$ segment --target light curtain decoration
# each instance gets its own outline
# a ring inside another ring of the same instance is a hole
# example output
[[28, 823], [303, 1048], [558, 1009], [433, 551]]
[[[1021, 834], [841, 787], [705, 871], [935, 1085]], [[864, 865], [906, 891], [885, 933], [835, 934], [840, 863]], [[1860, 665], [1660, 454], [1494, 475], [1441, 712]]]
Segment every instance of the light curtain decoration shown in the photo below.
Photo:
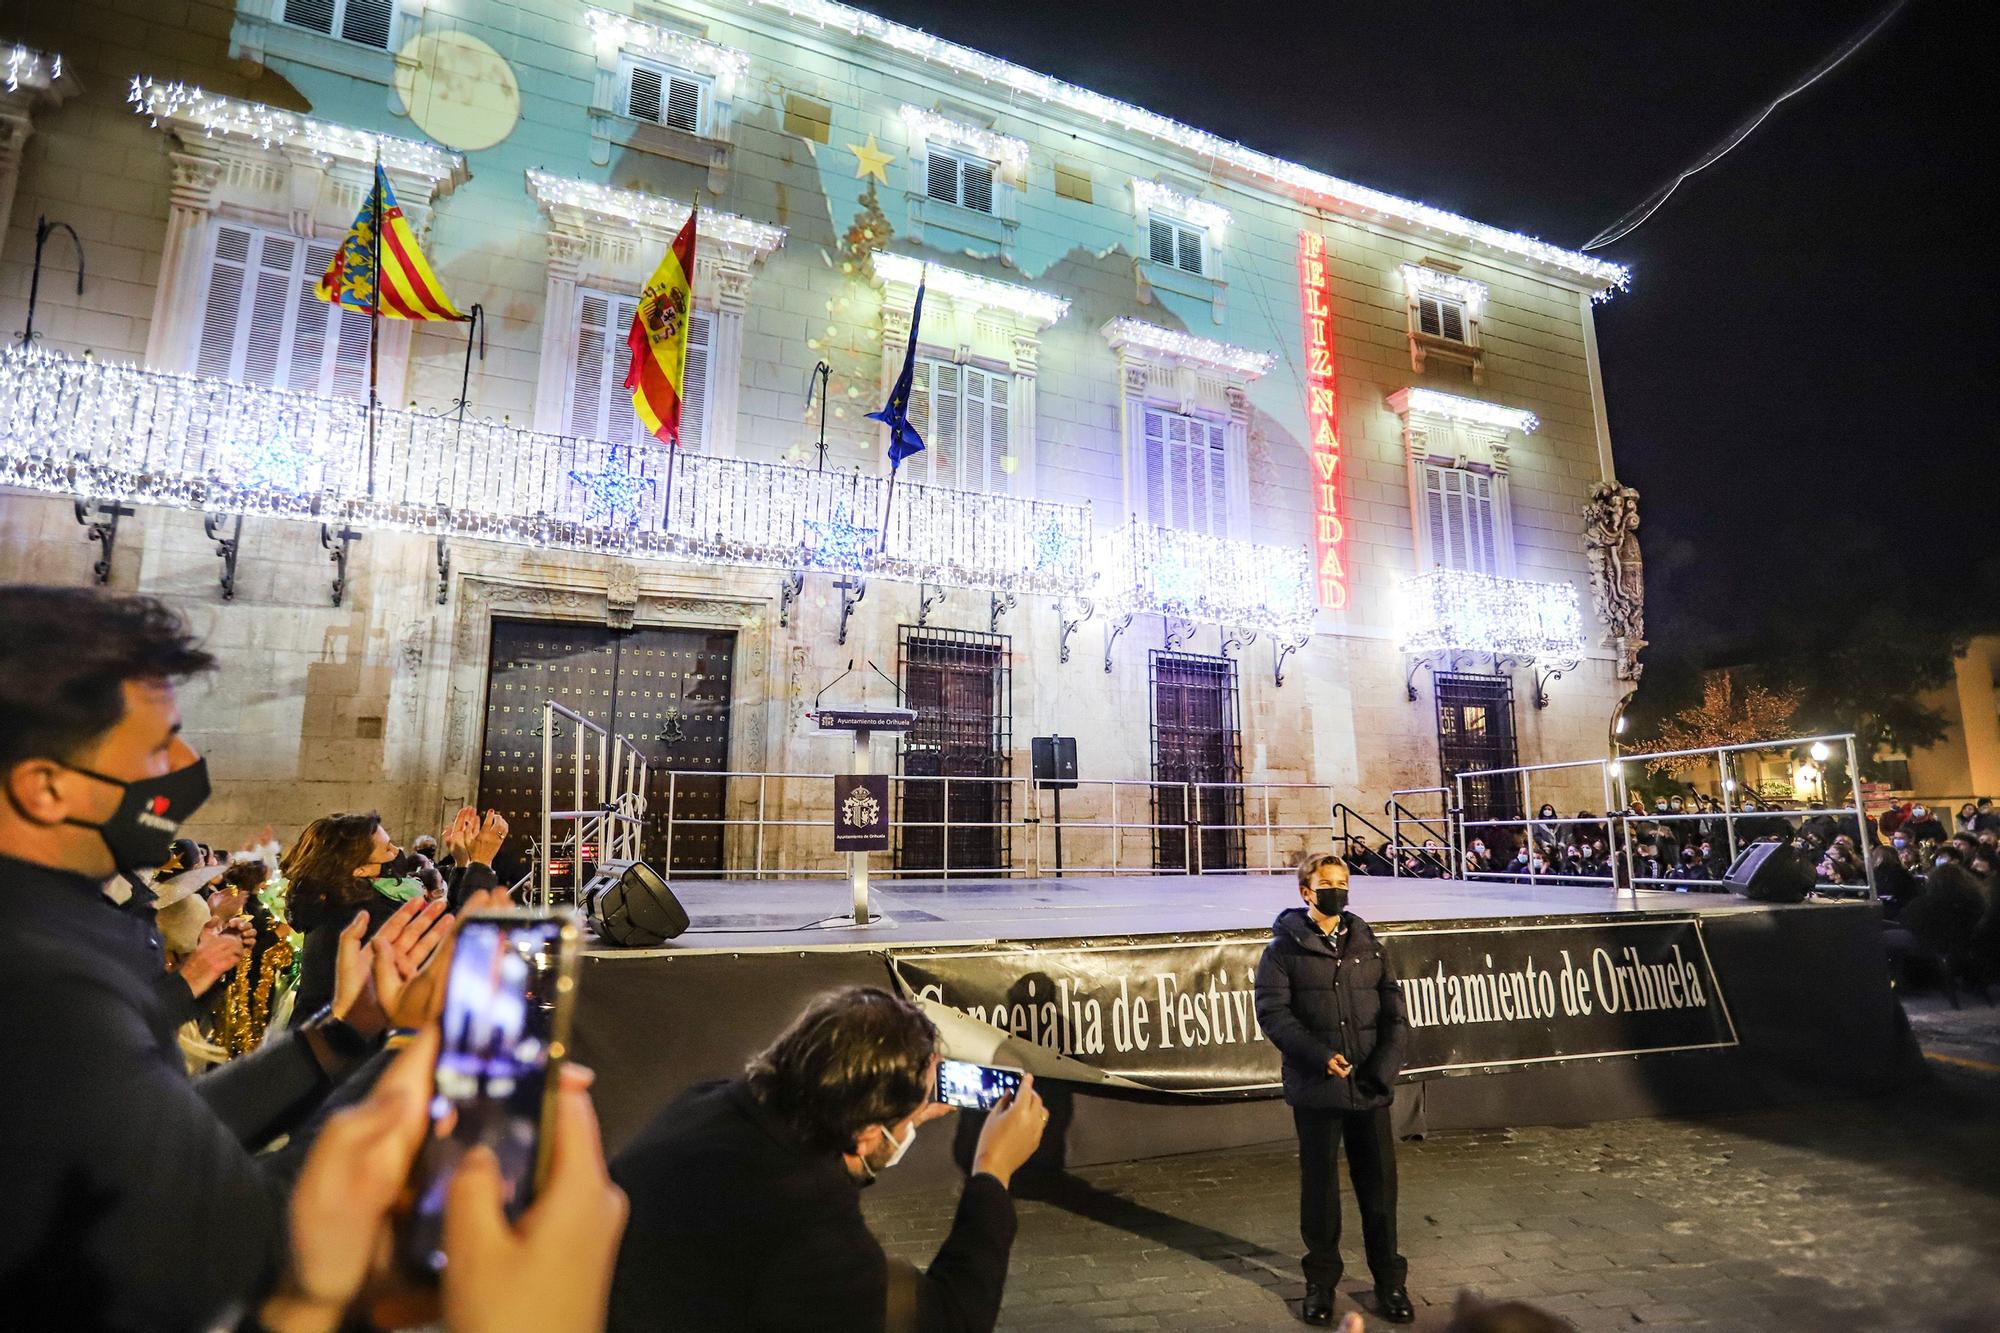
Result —
[[[1306, 552], [1136, 524], [1096, 535], [1089, 507], [904, 482], [883, 543], [842, 540], [882, 511], [886, 479], [695, 453], [682, 460], [666, 522], [649, 481], [664, 479], [668, 447], [652, 441], [615, 446], [603, 441], [533, 432], [498, 422], [378, 408], [374, 492], [366, 475], [367, 408], [361, 403], [12, 347], [0, 353], [0, 483], [69, 498], [145, 503], [210, 513], [245, 513], [665, 561], [785, 569], [809, 567], [963, 588], [1102, 598], [1107, 609], [1164, 613], [1272, 630], [1311, 622]], [[598, 479], [608, 471], [628, 475], [634, 505], [608, 504]]]
[[1442, 568], [1404, 579], [1398, 587], [1397, 624], [1399, 651], [1416, 654], [1452, 650], [1555, 661], [1582, 658], [1585, 646], [1577, 589], [1568, 583], [1545, 583]]

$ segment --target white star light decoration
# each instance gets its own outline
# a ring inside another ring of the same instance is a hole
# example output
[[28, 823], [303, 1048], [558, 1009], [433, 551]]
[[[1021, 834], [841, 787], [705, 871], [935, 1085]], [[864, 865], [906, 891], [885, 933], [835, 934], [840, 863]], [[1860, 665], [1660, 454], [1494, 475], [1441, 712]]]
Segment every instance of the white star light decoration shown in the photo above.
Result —
[[837, 508], [831, 520], [824, 523], [806, 519], [809, 547], [814, 563], [823, 567], [858, 571], [875, 552], [878, 529], [858, 526], [851, 518], [846, 506]]
[[1052, 517], [1043, 520], [1034, 537], [1037, 570], [1047, 571], [1073, 569], [1078, 565], [1082, 547], [1079, 538], [1056, 519]]
[[305, 488], [304, 472], [312, 457], [310, 450], [295, 442], [289, 430], [281, 425], [268, 435], [253, 435], [240, 444], [236, 452], [243, 468], [242, 482], [251, 486], [297, 491]]
[[655, 483], [652, 478], [643, 476], [620, 464], [618, 448], [613, 448], [603, 468], [596, 471], [571, 470], [569, 478], [585, 490], [585, 507], [583, 520], [586, 524], [637, 528], [640, 519], [639, 500], [654, 491]]

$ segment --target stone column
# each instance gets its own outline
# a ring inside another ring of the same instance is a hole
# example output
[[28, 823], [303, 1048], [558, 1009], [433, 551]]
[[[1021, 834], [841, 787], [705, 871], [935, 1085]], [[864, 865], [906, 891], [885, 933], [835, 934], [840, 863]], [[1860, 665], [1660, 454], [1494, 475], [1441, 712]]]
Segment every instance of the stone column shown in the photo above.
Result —
[[192, 371], [200, 334], [201, 307], [195, 296], [205, 287], [202, 269], [208, 258], [208, 224], [215, 211], [217, 190], [223, 176], [223, 163], [183, 152], [170, 153], [172, 176], [169, 218], [145, 355], [146, 365], [151, 369], [174, 372]]
[[567, 391], [575, 354], [576, 320], [576, 292], [581, 264], [589, 248], [586, 236], [554, 228], [548, 233], [548, 273], [540, 348], [533, 428], [544, 433], [563, 434], [567, 427]]
[[1040, 494], [1037, 437], [1037, 382], [1040, 340], [1032, 334], [1016, 333], [1011, 340], [1010, 368], [1013, 376], [1009, 423], [1009, 450], [1016, 462], [1016, 469], [1010, 480], [1010, 491], [1019, 498], [1035, 498]]

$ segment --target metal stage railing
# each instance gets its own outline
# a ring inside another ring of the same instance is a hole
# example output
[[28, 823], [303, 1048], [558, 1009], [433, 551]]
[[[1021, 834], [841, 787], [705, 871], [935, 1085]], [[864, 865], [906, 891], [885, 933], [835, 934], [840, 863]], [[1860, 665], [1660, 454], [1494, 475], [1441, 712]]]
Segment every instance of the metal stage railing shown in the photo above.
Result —
[[[1744, 821], [1801, 820], [1822, 816], [1851, 817], [1866, 876], [1866, 898], [1876, 899], [1875, 868], [1865, 833], [1868, 823], [1861, 798], [1858, 759], [1853, 732], [1748, 742], [1674, 751], [1636, 752], [1608, 760], [1583, 760], [1463, 772], [1454, 776], [1461, 872], [1465, 878], [1534, 883], [1544, 882], [1598, 884], [1636, 888], [1647, 885], [1730, 887], [1725, 879], [1637, 874], [1635, 825], [1722, 823], [1730, 865], [1742, 849], [1737, 826]], [[1741, 798], [1731, 757], [1747, 753], [1844, 745], [1849, 805], [1777, 809], [1753, 798]], [[1471, 779], [1489, 784], [1512, 777], [1518, 782], [1516, 810], [1532, 810], [1535, 775], [1594, 768], [1598, 770], [1606, 809], [1603, 816], [1504, 818], [1467, 818], [1466, 783]], [[1719, 809], [1680, 813], [1638, 812], [1631, 810], [1626, 767], [1664, 759], [1712, 759], [1720, 792]], [[1602, 829], [1606, 835], [1607, 874], [1576, 874], [1537, 867], [1538, 830], [1574, 826]], [[1463, 868], [1463, 840], [1474, 828], [1523, 829], [1528, 856], [1525, 874], [1509, 870], [1474, 872]]]
[[[1416, 853], [1420, 859], [1435, 867], [1442, 876], [1453, 876], [1466, 865], [1454, 829], [1455, 808], [1451, 801], [1451, 788], [1444, 786], [1393, 790], [1383, 807], [1391, 828], [1390, 847], [1392, 876], [1401, 877], [1406, 853]], [[1436, 814], [1412, 811], [1404, 801], [1405, 797], [1435, 797], [1439, 810]], [[1428, 840], [1426, 846], [1407, 842], [1402, 833], [1406, 827], [1415, 829]]]
[[[582, 714], [548, 699], [542, 704], [541, 743], [540, 835], [535, 863], [537, 901], [545, 909], [550, 906], [555, 888], [553, 866], [567, 849], [571, 902], [579, 902], [586, 879], [584, 866], [641, 859], [650, 766], [638, 749]], [[573, 731], [569, 809], [556, 808], [556, 764], [559, 721], [569, 723]], [[567, 827], [567, 833], [558, 844], [556, 828]], [[594, 788], [594, 804], [585, 803]]]
[[[1060, 825], [1052, 792], [1043, 792], [1031, 778], [890, 774], [892, 798], [917, 784], [942, 798], [931, 803], [943, 817], [919, 820], [902, 817], [910, 802], [891, 799], [889, 817], [890, 861], [905, 830], [937, 830], [938, 865], [871, 868], [871, 877], [918, 878], [961, 876], [1277, 873], [1291, 870], [1308, 848], [1335, 841], [1331, 786], [1285, 782], [1165, 782], [1136, 779], [1080, 780], [1064, 791]], [[832, 772], [667, 771], [662, 873], [674, 864], [675, 840], [684, 829], [719, 830], [724, 863], [713, 867], [677, 866], [672, 874], [719, 878], [830, 878], [848, 875], [832, 848]], [[954, 859], [954, 832], [1007, 831], [1005, 864], [970, 863]], [[978, 787], [1006, 787], [1011, 800], [982, 802], [987, 809], [1011, 811], [1007, 818], [955, 818], [952, 791]], [[726, 784], [723, 814], [686, 815], [682, 786], [710, 789], [719, 779]], [[1052, 860], [1059, 828], [1063, 843], [1087, 849], [1081, 859]], [[1205, 864], [1205, 844], [1220, 841], [1225, 864]], [[1208, 822], [1210, 811], [1244, 810], [1237, 820]], [[1156, 813], [1164, 807], [1188, 812], [1182, 820], [1161, 820]]]

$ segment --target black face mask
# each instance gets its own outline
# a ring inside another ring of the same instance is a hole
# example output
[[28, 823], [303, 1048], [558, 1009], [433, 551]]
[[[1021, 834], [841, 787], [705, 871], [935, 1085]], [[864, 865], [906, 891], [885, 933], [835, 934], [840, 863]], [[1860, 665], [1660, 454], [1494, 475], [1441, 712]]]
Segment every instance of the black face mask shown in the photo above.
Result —
[[93, 780], [122, 788], [124, 794], [116, 810], [101, 823], [93, 824], [75, 819], [64, 819], [63, 823], [96, 830], [111, 853], [118, 871], [129, 873], [159, 867], [171, 858], [173, 842], [183, 823], [207, 800], [211, 789], [204, 758], [191, 765], [156, 778], [127, 782], [72, 765], [65, 766]]
[[1322, 888], [1315, 891], [1314, 909], [1324, 918], [1337, 918], [1345, 911], [1349, 898], [1349, 890], [1345, 888]]

